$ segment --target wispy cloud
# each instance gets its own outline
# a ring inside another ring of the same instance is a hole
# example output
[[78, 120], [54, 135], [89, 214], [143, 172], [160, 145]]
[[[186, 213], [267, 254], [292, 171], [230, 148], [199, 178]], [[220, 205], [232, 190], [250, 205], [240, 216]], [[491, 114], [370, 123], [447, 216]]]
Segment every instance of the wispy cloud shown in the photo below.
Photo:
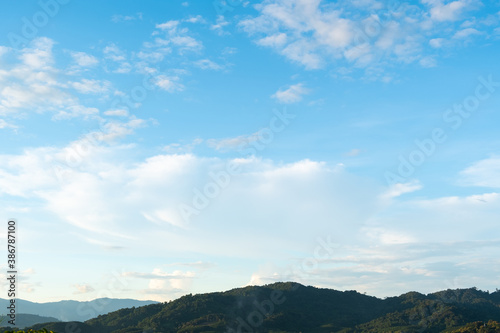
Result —
[[225, 27], [229, 25], [229, 22], [225, 20], [224, 16], [221, 16], [219, 15], [216, 20], [216, 23], [211, 25], [209, 29], [213, 30], [217, 32], [217, 34], [222, 35], [229, 34], [228, 32], [224, 30], [224, 26]]
[[217, 139], [211, 139], [205, 140], [208, 146], [222, 152], [234, 150], [240, 150], [245, 147], [251, 144], [251, 143], [259, 140], [259, 133], [258, 132], [248, 135], [243, 135], [231, 138]]
[[479, 31], [473, 28], [465, 28], [467, 29], [460, 30], [456, 32], [453, 36], [453, 38], [458, 39], [464, 39], [474, 35], [479, 35], [483, 34]]
[[459, 20], [464, 13], [468, 10], [473, 9], [474, 5], [477, 5], [477, 2], [473, 0], [463, 0], [451, 1], [445, 4], [442, 0], [424, 0], [423, 3], [429, 5], [431, 18], [436, 21], [455, 21]]
[[184, 22], [195, 23], [206, 23], [206, 20], [200, 15], [195, 15], [197, 16], [192, 16], [188, 18], [183, 20]]
[[417, 181], [411, 181], [413, 182], [405, 183], [400, 183], [392, 185], [385, 193], [383, 193], [381, 197], [385, 199], [390, 199], [401, 196], [402, 194], [409, 193], [422, 189], [423, 186]]
[[224, 67], [208, 59], [200, 59], [202, 60], [195, 61], [194, 64], [198, 67], [205, 70], [207, 69], [210, 70], [220, 70]]
[[271, 96], [279, 102], [285, 104], [289, 104], [298, 102], [302, 100], [304, 94], [308, 94], [310, 90], [304, 87], [303, 83], [297, 83], [299, 84], [292, 85], [285, 89], [280, 89], [274, 94]]
[[459, 183], [468, 186], [474, 186], [494, 188], [500, 188], [500, 157], [495, 155], [492, 157], [478, 161], [473, 164], [460, 172], [461, 179], [460, 177]]
[[73, 292], [75, 293], [73, 294], [85, 294], [94, 292], [95, 290], [91, 285], [87, 284], [75, 284], [74, 287], [77, 290]]
[[184, 90], [184, 86], [180, 83], [179, 82], [180, 78], [178, 76], [158, 75], [155, 79], [155, 85], [159, 87], [161, 89], [171, 93]]
[[[52, 49], [56, 43], [46, 38], [40, 38], [32, 41], [30, 45], [18, 53], [20, 61], [10, 63], [10, 69], [2, 72], [3, 79], [9, 79], [9, 84], [0, 89], [0, 114], [12, 116], [33, 112], [51, 114], [54, 119], [66, 119], [78, 117], [85, 118], [99, 113], [98, 109], [92, 106], [87, 106], [83, 104], [75, 93], [86, 94], [105, 94], [109, 91], [111, 84], [105, 80], [94, 80], [83, 78], [79, 81], [66, 81], [67, 76], [61, 74], [60, 70], [53, 66], [53, 60]], [[86, 65], [93, 63], [86, 55], [70, 53], [71, 57]], [[5, 119], [6, 124], [13, 124]]]
[[129, 73], [132, 68], [131, 64], [128, 62], [126, 52], [121, 49], [115, 44], [111, 43], [105, 47], [103, 51], [105, 58], [111, 61], [113, 67], [112, 71], [116, 73]]
[[105, 115], [110, 116], [114, 116], [125, 117], [129, 116], [129, 112], [127, 110], [123, 109], [114, 109], [112, 110], [108, 110], [104, 112]]
[[3, 119], [0, 119], [0, 129], [4, 129], [8, 128], [15, 129], [19, 127], [13, 124], [9, 123]]
[[190, 32], [188, 28], [181, 28], [182, 22], [177, 20], [172, 20], [162, 23], [156, 25], [157, 30], [153, 35], [158, 35], [163, 33], [163, 37], [157, 40], [157, 44], [160, 42], [166, 45], [171, 44], [177, 48], [178, 52], [182, 54], [188, 51], [191, 52], [199, 52], [203, 47], [203, 43], [199, 40], [190, 35]]
[[83, 79], [78, 82], [71, 82], [71, 86], [80, 93], [85, 94], [104, 94], [110, 91], [111, 86], [111, 82], [105, 80], [103, 81], [99, 80]]
[[[401, 3], [388, 9], [382, 2], [372, 1], [361, 1], [351, 2], [352, 10], [348, 10], [347, 3], [325, 5], [324, 1], [278, 0], [269, 0], [256, 5], [259, 15], [241, 20], [239, 24], [250, 36], [254, 37], [257, 44], [271, 48], [291, 61], [301, 64], [307, 69], [317, 69], [327, 67], [330, 63], [341, 64], [347, 63], [355, 68], [364, 68], [368, 71], [371, 67], [386, 68], [393, 60], [406, 63], [419, 63], [424, 67], [433, 67], [436, 63], [433, 57], [436, 52], [428, 48], [429, 43], [435, 49], [440, 47], [445, 38], [480, 37], [477, 28], [470, 26], [460, 31], [454, 27], [454, 22], [465, 21], [470, 13], [480, 8], [476, 0], [459, 0], [446, 3], [440, 0], [425, 0], [422, 5], [412, 5]], [[400, 17], [408, 17], [401, 21]]]
[[97, 65], [99, 62], [97, 58], [84, 52], [71, 52], [71, 56], [78, 66], [85, 67], [89, 67]]
[[131, 21], [142, 20], [143, 18], [143, 14], [139, 12], [134, 15], [121, 15], [117, 14], [112, 16], [111, 21], [115, 23]]

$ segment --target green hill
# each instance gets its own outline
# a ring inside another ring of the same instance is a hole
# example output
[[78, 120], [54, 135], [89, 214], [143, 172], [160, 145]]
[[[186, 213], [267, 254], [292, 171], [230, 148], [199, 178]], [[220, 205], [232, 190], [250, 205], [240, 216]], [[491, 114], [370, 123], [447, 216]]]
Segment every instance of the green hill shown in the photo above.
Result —
[[254, 286], [213, 293], [194, 295], [187, 295], [173, 301], [132, 308], [123, 309], [89, 320], [84, 323], [57, 323], [32, 326], [33, 329], [45, 328], [59, 332], [67, 332], [67, 325], [71, 324], [74, 332], [87, 333], [110, 333], [227, 332], [270, 332], [277, 333], [308, 332], [312, 333], [333, 332], [355, 333], [370, 332], [469, 332], [466, 325], [473, 325], [477, 322], [500, 321], [500, 292], [491, 293], [480, 291], [474, 288], [443, 291], [426, 295], [415, 292], [407, 293], [397, 297], [391, 297], [384, 300], [352, 291], [339, 291], [328, 289], [323, 289], [287, 282], [258, 287]]

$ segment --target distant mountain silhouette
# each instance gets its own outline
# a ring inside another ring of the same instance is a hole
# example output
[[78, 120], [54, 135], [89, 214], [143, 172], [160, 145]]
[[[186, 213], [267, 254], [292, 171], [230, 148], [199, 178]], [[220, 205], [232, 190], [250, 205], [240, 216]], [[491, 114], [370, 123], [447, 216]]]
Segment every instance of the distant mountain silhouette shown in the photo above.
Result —
[[495, 330], [500, 320], [500, 292], [489, 293], [472, 288], [468, 289], [447, 290], [426, 295], [415, 292], [410, 292], [397, 297], [382, 299], [362, 294], [355, 291], [339, 291], [328, 289], [321, 289], [290, 282], [258, 286], [254, 286], [219, 292], [195, 295], [190, 294], [173, 301], [123, 309], [89, 320], [84, 323], [55, 323], [32, 326], [33, 329], [47, 328], [59, 333], [68, 332], [93, 333], [123, 333], [216, 332], [239, 333], [257, 332], [290, 333], [340, 332], [347, 333], [384, 332], [500, 332]]
[[[115, 311], [120, 309], [147, 305], [157, 303], [152, 301], [141, 301], [130, 299], [122, 299], [101, 298], [90, 301], [84, 302], [68, 300], [70, 301], [64, 301], [41, 303], [37, 303], [19, 299], [16, 300], [17, 313], [32, 314], [42, 316], [52, 317], [58, 320], [65, 321], [85, 321], [103, 314]], [[0, 299], [0, 308], [5, 309], [8, 305], [9, 300], [4, 299]]]
[[[46, 317], [30, 314], [17, 313], [16, 316], [16, 327], [21, 328], [23, 328], [31, 326], [40, 323], [57, 322], [58, 320], [57, 318], [51, 317]], [[5, 325], [8, 319], [7, 319], [1, 324]]]

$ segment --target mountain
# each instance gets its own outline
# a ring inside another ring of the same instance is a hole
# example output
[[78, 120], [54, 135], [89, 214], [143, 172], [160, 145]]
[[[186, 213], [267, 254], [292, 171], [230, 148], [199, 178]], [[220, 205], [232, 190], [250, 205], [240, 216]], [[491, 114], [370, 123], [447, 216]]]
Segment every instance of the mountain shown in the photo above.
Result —
[[123, 309], [93, 318], [83, 323], [55, 323], [32, 326], [33, 329], [47, 328], [59, 333], [67, 332], [70, 325], [74, 331], [82, 333], [114, 333], [225, 332], [229, 333], [252, 332], [290, 333], [306, 332], [311, 333], [334, 332], [353, 333], [376, 332], [474, 332], [488, 332], [489, 326], [494, 327], [498, 323], [492, 322], [484, 324], [490, 320], [500, 321], [500, 291], [489, 293], [472, 288], [442, 291], [426, 295], [415, 292], [409, 292], [400, 296], [381, 299], [352, 291], [339, 291], [312, 287], [290, 282], [283, 282], [263, 286], [253, 286], [221, 292], [193, 295], [189, 294], [173, 301]]
[[[136, 307], [157, 303], [152, 301], [141, 301], [130, 299], [122, 299], [101, 298], [90, 301], [83, 302], [77, 301], [64, 301], [41, 303], [37, 303], [19, 299], [16, 300], [17, 313], [21, 313], [52, 317], [57, 320], [66, 321], [85, 321], [98, 316], [124, 308]], [[0, 299], [0, 308], [5, 309], [8, 305], [10, 301], [5, 299]]]
[[[56, 322], [59, 320], [53, 317], [45, 317], [31, 314], [27, 314], [19, 313], [20, 314], [16, 314], [16, 326], [19, 328], [23, 328], [31, 326], [37, 324], [41, 323]], [[3, 324], [5, 325], [8, 319], [4, 319]]]

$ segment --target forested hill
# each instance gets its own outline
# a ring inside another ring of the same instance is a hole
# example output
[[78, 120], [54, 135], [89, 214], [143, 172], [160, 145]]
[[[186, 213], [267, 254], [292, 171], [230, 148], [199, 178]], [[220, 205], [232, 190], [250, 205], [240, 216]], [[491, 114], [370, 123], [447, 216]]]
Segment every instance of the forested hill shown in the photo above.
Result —
[[473, 327], [489, 333], [488, 326], [495, 327], [498, 323], [484, 324], [490, 320], [500, 321], [500, 292], [484, 292], [474, 288], [443, 291], [426, 295], [415, 292], [410, 292], [397, 297], [382, 299], [362, 294], [355, 291], [340, 291], [307, 287], [296, 283], [288, 282], [268, 285], [260, 287], [253, 286], [222, 292], [194, 295], [187, 295], [173, 301], [120, 310], [89, 320], [84, 323], [55, 323], [33, 326], [34, 330], [44, 327], [60, 333], [67, 332], [70, 325], [73, 332], [87, 333], [200, 332], [342, 332], [481, 332]]

